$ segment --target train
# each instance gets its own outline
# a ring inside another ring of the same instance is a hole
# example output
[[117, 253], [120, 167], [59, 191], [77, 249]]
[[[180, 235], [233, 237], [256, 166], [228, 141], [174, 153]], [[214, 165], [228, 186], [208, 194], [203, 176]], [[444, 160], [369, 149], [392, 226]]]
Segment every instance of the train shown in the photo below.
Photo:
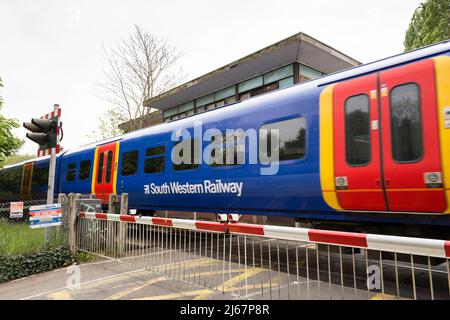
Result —
[[[395, 225], [397, 235], [411, 225], [421, 230], [431, 226], [442, 228], [447, 235], [450, 227], [450, 40], [338, 72], [214, 110], [132, 132], [71, 150], [66, 150], [57, 155], [55, 193], [73, 193], [92, 194], [105, 202], [111, 194], [129, 193], [129, 208], [136, 209], [138, 214], [150, 214], [157, 210], [193, 212], [230, 213], [292, 218], [300, 222], [376, 226]], [[3, 168], [0, 172], [0, 201], [46, 199], [49, 157], [41, 157]], [[213, 142], [220, 147], [200, 161], [190, 161], [189, 148], [204, 152]], [[244, 158], [244, 162], [220, 161], [221, 157], [229, 159]], [[181, 162], [173, 162], [176, 151]], [[216, 132], [206, 139], [205, 132]], [[278, 158], [269, 158], [276, 150]], [[226, 133], [235, 128], [233, 137]]]

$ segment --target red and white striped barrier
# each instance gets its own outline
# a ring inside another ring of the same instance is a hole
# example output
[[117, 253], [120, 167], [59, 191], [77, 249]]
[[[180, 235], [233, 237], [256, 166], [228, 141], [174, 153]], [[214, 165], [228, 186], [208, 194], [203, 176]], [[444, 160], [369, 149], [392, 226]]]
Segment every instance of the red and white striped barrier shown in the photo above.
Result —
[[261, 236], [274, 239], [298, 241], [312, 243], [316, 243], [329, 244], [383, 251], [418, 255], [445, 258], [450, 258], [450, 241], [419, 238], [393, 236], [332, 231], [298, 228], [263, 225], [239, 224], [228, 224], [227, 229], [230, 234], [237, 234], [257, 236]]
[[138, 216], [126, 215], [108, 214], [102, 213], [83, 213], [83, 212], [78, 215], [82, 218], [94, 219], [121, 222], [126, 222], [140, 224], [159, 226], [171, 227], [183, 229], [216, 232], [225, 233], [227, 229], [227, 225], [222, 223], [215, 222], [199, 221], [194, 220], [174, 219], [155, 217]]
[[259, 225], [236, 223], [225, 223], [178, 219], [138, 216], [97, 213], [80, 213], [79, 216], [83, 218], [103, 220], [169, 227], [191, 230], [214, 232], [255, 236], [259, 236], [272, 239], [296, 241], [308, 243], [316, 243], [337, 245], [374, 250], [443, 258], [450, 258], [450, 241], [419, 238], [393, 236], [344, 232], [299, 228], [264, 225]]

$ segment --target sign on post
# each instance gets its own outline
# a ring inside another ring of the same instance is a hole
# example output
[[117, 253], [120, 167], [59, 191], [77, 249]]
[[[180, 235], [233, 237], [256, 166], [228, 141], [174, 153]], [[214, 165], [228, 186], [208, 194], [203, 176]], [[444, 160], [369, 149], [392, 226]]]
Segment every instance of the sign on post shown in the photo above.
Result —
[[11, 202], [10, 205], [10, 218], [23, 218], [23, 214], [24, 204], [23, 202]]
[[62, 213], [61, 204], [52, 204], [46, 205], [34, 206], [30, 207], [30, 229], [41, 228], [45, 228], [49, 227], [62, 225]]

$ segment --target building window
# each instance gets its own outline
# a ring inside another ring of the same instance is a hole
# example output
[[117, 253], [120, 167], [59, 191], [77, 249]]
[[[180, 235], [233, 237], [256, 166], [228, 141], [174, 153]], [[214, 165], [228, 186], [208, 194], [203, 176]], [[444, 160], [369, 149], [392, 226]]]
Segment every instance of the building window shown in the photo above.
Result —
[[190, 102], [185, 103], [179, 106], [178, 107], [178, 113], [181, 113], [186, 112], [190, 110], [193, 110], [194, 108], [194, 101], [190, 101]]
[[175, 107], [164, 111], [164, 118], [168, 118], [173, 116], [177, 114], [178, 113], [178, 109], [179, 108]]
[[279, 81], [278, 86], [279, 84], [279, 89], [283, 89], [294, 85], [294, 77], [290, 77]]
[[67, 167], [66, 181], [74, 181], [76, 177], [76, 163], [69, 163]]
[[165, 167], [165, 146], [160, 146], [158, 147], [150, 148], [146, 150], [146, 156], [144, 168], [144, 171], [146, 174], [163, 172]]
[[216, 101], [222, 100], [231, 96], [233, 96], [236, 94], [236, 90], [235, 86], [232, 86], [227, 88], [216, 92], [214, 96]]
[[420, 97], [418, 84], [413, 83], [398, 86], [392, 89], [390, 96], [391, 134], [393, 158], [399, 162], [411, 162], [418, 161], [423, 155], [422, 126]]
[[221, 101], [217, 101], [215, 104], [215, 108], [220, 108], [224, 106], [225, 106], [225, 100], [219, 100]]
[[356, 166], [360, 166], [368, 164], [370, 162], [371, 152], [370, 129], [370, 108], [368, 95], [363, 94], [362, 94], [348, 98], [345, 103], [345, 128], [346, 150], [346, 160], [349, 165]]
[[198, 168], [199, 164], [199, 160], [197, 158], [201, 155], [199, 151], [199, 139], [191, 139], [187, 140], [183, 140], [178, 142], [174, 145], [174, 149], [172, 151], [172, 159], [176, 158], [175, 157], [174, 153], [176, 146], [178, 151], [181, 147], [180, 152], [177, 156], [183, 159], [183, 155], [185, 149], [190, 149], [190, 156], [187, 163], [181, 162], [183, 163], [177, 164], [173, 163], [173, 170], [177, 171], [188, 170], [192, 170]]
[[[260, 162], [267, 162], [268, 158], [273, 158], [273, 153], [279, 151], [279, 161], [302, 159], [306, 153], [306, 122], [304, 117], [300, 117], [296, 118], [263, 125], [260, 129], [259, 137], [260, 149], [263, 144], [268, 153], [264, 154], [260, 153]], [[277, 133], [278, 133], [279, 150], [275, 149], [275, 146], [272, 146], [272, 135]]]
[[309, 80], [315, 79], [323, 76], [326, 74], [319, 71], [302, 64], [300, 64], [299, 67], [300, 82], [303, 82]]
[[266, 85], [265, 88], [265, 92], [268, 92], [273, 91], [278, 89], [278, 82], [276, 82], [269, 85]]
[[241, 94], [240, 95], [239, 97], [240, 101], [243, 101], [251, 98], [251, 94], [250, 92], [246, 92]]
[[136, 174], [138, 167], [138, 152], [137, 150], [129, 152], [123, 153], [122, 159], [121, 174], [123, 176], [131, 176], [135, 174]]
[[264, 75], [264, 84], [269, 84], [291, 76], [293, 76], [293, 66], [292, 64], [276, 70], [268, 73]]
[[263, 76], [259, 76], [259, 77], [254, 78], [243, 82], [238, 85], [238, 93], [240, 93], [248, 91], [258, 87], [261, 87], [263, 84]]
[[91, 165], [91, 161], [89, 160], [83, 160], [85, 161], [81, 161], [80, 166], [79, 176], [79, 180], [86, 180], [90, 177]]
[[196, 105], [197, 107], [206, 105], [214, 102], [214, 94], [209, 94], [209, 95], [201, 97], [196, 100]]

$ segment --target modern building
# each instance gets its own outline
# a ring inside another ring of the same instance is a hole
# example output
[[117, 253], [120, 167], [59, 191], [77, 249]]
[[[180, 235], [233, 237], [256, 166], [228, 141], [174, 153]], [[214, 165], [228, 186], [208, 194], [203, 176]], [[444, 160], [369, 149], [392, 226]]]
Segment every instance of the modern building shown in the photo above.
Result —
[[167, 122], [190, 116], [210, 110], [224, 107], [235, 102], [245, 100], [264, 93], [284, 88], [331, 73], [352, 67], [361, 63], [329, 46], [303, 33], [298, 33], [288, 38], [269, 46], [191, 81], [183, 84], [158, 96], [151, 98], [143, 103], [146, 107], [160, 110], [152, 113], [142, 119], [136, 119], [131, 121], [142, 121], [144, 128], [162, 122]]

